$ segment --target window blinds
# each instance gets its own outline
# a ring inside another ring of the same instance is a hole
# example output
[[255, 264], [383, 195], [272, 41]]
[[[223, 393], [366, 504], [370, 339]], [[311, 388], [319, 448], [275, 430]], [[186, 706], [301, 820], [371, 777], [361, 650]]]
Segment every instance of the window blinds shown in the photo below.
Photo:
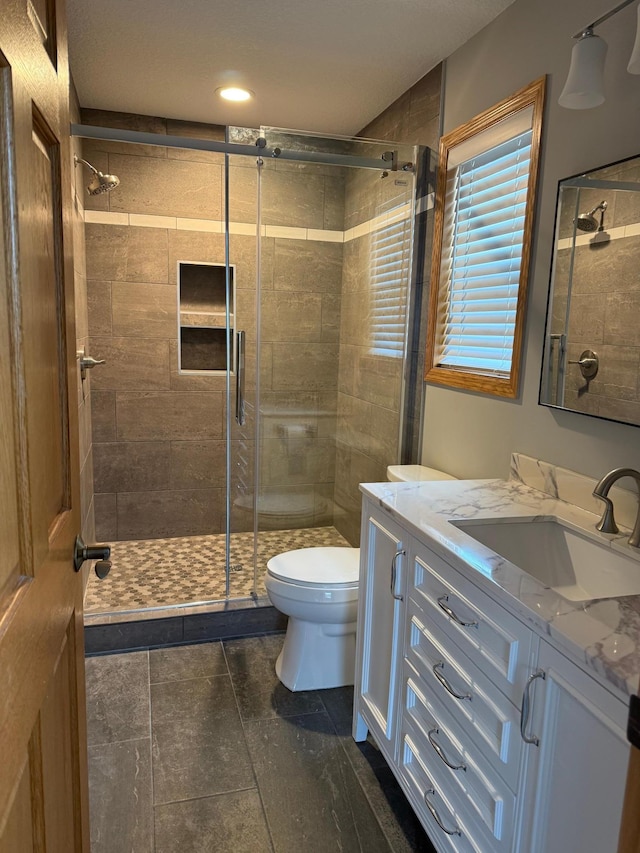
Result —
[[404, 355], [406, 315], [406, 302], [408, 286], [410, 237], [411, 225], [408, 213], [399, 209], [395, 213], [391, 211], [390, 217], [393, 221], [371, 234], [370, 257], [372, 303], [371, 310], [371, 338], [372, 352], [377, 355], [400, 358]]
[[440, 297], [444, 310], [435, 363], [444, 367], [502, 376], [510, 375], [523, 244], [526, 199], [530, 168], [532, 131], [528, 130], [458, 165], [447, 178], [442, 259], [440, 275]]

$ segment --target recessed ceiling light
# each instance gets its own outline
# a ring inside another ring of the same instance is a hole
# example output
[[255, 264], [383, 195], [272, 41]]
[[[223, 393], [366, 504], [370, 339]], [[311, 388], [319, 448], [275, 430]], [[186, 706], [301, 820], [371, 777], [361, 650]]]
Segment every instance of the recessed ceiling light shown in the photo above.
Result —
[[220, 97], [226, 100], [236, 102], [243, 102], [248, 100], [252, 97], [253, 93], [246, 89], [238, 87], [221, 87], [216, 90]]

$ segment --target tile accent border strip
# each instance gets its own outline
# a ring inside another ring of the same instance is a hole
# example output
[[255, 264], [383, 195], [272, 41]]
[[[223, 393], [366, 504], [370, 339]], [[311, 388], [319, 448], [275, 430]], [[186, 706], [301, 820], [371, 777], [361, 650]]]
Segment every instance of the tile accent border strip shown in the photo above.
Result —
[[[408, 202], [345, 231], [316, 229], [297, 227], [265, 225], [261, 227], [262, 236], [285, 239], [308, 240], [322, 242], [345, 243], [370, 233], [374, 233], [392, 224], [408, 219], [413, 206], [417, 215], [433, 208], [434, 201], [432, 193], [416, 201], [415, 206]], [[86, 210], [84, 214], [84, 223], [106, 225], [143, 227], [204, 232], [224, 235], [224, 221], [216, 220], [104, 211]], [[256, 236], [258, 227], [252, 223], [230, 222], [229, 233], [233, 235]]]
[[[576, 235], [575, 242], [576, 246], [610, 242], [616, 240], [640, 235], [640, 223], [634, 223], [624, 226], [616, 227], [592, 234], [588, 234]], [[573, 237], [568, 237], [557, 240], [557, 249], [561, 250], [573, 248], [574, 241]]]

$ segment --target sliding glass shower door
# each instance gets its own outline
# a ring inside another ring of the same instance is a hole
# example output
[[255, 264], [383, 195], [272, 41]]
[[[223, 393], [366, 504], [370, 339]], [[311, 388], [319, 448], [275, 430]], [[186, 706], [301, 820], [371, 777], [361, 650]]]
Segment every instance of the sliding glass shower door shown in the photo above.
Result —
[[229, 158], [228, 224], [229, 264], [235, 275], [233, 334], [228, 338], [236, 350], [234, 375], [230, 377], [229, 493], [229, 596], [246, 596], [247, 562], [252, 561], [254, 598], [264, 598], [263, 576], [268, 558], [282, 551], [311, 546], [358, 544], [360, 517], [359, 482], [385, 479], [386, 465], [398, 460], [415, 196], [415, 148], [361, 140], [327, 138], [263, 127], [259, 134], [276, 156]]

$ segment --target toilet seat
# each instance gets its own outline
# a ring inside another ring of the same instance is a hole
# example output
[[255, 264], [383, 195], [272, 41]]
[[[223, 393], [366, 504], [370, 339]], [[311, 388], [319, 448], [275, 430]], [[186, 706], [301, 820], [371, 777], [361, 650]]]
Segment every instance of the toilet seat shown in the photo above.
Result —
[[359, 574], [359, 549], [346, 547], [318, 547], [299, 549], [283, 553], [273, 557], [267, 562], [267, 574], [276, 580], [293, 586], [329, 590], [338, 590], [357, 589]]

